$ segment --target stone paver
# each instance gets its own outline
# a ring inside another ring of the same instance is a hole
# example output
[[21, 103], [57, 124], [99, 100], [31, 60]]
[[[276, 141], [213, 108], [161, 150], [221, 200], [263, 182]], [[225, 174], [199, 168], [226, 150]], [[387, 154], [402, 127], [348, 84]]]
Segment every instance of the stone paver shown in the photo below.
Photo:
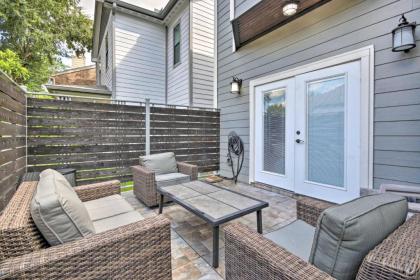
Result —
[[[211, 267], [212, 245], [212, 234], [211, 227], [204, 221], [176, 204], [169, 204], [164, 207], [163, 214], [171, 221], [172, 257], [172, 269], [173, 280], [221, 280], [224, 276], [224, 241], [223, 226], [222, 224], [219, 243], [220, 249], [220, 255], [219, 268], [215, 270]], [[269, 207], [262, 210], [263, 220], [263, 231], [266, 233], [276, 230], [296, 219], [296, 201], [288, 196], [240, 183], [236, 185], [229, 181], [223, 181], [217, 185], [242, 193], [251, 197], [266, 201], [270, 204]], [[151, 209], [146, 207], [136, 199], [132, 191], [122, 193], [123, 197], [140, 213], [145, 217], [152, 217], [158, 215], [158, 210], [155, 208]], [[252, 213], [231, 222], [240, 222], [256, 230], [256, 214]]]

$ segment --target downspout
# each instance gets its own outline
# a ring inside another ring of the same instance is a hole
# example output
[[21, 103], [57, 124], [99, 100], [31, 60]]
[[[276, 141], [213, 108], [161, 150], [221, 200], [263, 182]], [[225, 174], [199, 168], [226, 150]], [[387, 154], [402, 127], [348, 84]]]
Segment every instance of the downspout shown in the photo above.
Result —
[[169, 26], [165, 25], [165, 103], [167, 106], [168, 102], [168, 66], [169, 68], [168, 61], [168, 27]]
[[218, 46], [217, 42], [218, 34], [218, 24], [217, 26], [218, 21], [217, 4], [218, 0], [214, 0], [214, 51], [214, 74], [213, 72], [214, 77], [214, 81], [213, 85], [214, 87], [214, 91], [213, 108], [218, 108]]
[[101, 85], [100, 68], [100, 66], [98, 61], [96, 59], [95, 63], [96, 73], [96, 85], [99, 86]]
[[189, 13], [189, 37], [188, 35], [189, 43], [189, 69], [188, 73], [189, 77], [189, 106], [193, 106], [193, 79], [192, 75], [193, 61], [193, 34], [193, 15], [191, 7], [192, 4], [190, 0], [188, 3]]
[[112, 27], [111, 25], [112, 33], [112, 42], [111, 46], [112, 50], [112, 95], [114, 99], [117, 99], [116, 92], [116, 66], [115, 41], [115, 16], [117, 5], [114, 1], [112, 9], [112, 22], [111, 20]]

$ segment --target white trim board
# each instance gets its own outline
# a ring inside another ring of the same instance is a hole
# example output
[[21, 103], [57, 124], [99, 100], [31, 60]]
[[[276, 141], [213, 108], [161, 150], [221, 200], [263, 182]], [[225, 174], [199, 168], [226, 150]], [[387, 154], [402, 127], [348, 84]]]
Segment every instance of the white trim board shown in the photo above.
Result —
[[[255, 87], [268, 83], [282, 80], [313, 71], [354, 61], [361, 61], [361, 92], [362, 100], [361, 104], [362, 120], [366, 120], [361, 124], [362, 130], [362, 139], [368, 142], [364, 145], [368, 150], [362, 150], [362, 154], [367, 154], [367, 166], [361, 169], [366, 173], [361, 175], [361, 177], [367, 178], [367, 186], [361, 186], [361, 188], [373, 188], [373, 128], [374, 106], [374, 46], [370, 45], [362, 48], [324, 59], [311, 63], [288, 70], [251, 80], [249, 84], [250, 98], [249, 104], [250, 118], [250, 146], [249, 169], [249, 183], [255, 182], [255, 141], [254, 137], [255, 131]], [[366, 130], [368, 135], [364, 135]]]
[[[232, 22], [234, 20], [235, 16], [235, 0], [230, 0], [230, 22]], [[232, 31], [232, 53], [236, 52], [236, 48], [234, 36], [233, 32], [233, 28]], [[216, 11], [216, 16], [217, 14], [217, 9]], [[232, 24], [231, 25], [232, 27]]]
[[235, 17], [235, 0], [230, 0], [229, 7], [230, 5], [230, 21], [232, 21]]

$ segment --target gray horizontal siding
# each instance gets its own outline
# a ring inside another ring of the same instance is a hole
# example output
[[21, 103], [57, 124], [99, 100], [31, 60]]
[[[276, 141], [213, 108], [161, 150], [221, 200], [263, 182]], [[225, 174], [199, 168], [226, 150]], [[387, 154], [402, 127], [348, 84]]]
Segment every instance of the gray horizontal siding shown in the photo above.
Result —
[[255, 5], [260, 2], [262, 1], [260, 0], [232, 0], [235, 1], [235, 17], [237, 17], [241, 15]]
[[[385, 0], [369, 1], [357, 0], [351, 1], [339, 0], [333, 1], [286, 25], [264, 36], [232, 54], [232, 34], [229, 18], [229, 1], [218, 0], [218, 105], [221, 110], [221, 173], [228, 176], [232, 173], [226, 163], [227, 145], [227, 135], [232, 130], [237, 131], [245, 143], [247, 159], [249, 154], [249, 80], [289, 69], [335, 55], [370, 45], [375, 46], [375, 84], [374, 139], [374, 186], [377, 187], [384, 182], [413, 184], [420, 185], [420, 169], [418, 157], [420, 153], [420, 47], [418, 47], [409, 53], [392, 53], [391, 31], [397, 24], [401, 14], [406, 13], [407, 18], [412, 21], [420, 18], [420, 8], [419, 1], [407, 0]], [[235, 96], [229, 93], [229, 85], [234, 74], [244, 80], [241, 96]], [[240, 179], [248, 182], [249, 163], [246, 159]], [[420, 41], [420, 28], [416, 29], [416, 38]]]
[[[168, 25], [168, 44], [167, 48], [168, 64], [167, 100], [167, 104], [182, 105], [186, 106], [190, 105], [189, 84], [189, 55], [190, 37], [189, 6], [185, 5], [180, 11], [171, 21]], [[180, 62], [175, 68], [173, 62], [173, 28], [180, 22], [181, 34], [181, 55]]]
[[117, 13], [115, 20], [115, 51], [116, 73], [116, 98], [121, 100], [136, 101], [143, 101], [148, 98], [155, 103], [165, 103], [165, 30], [163, 26], [151, 23], [125, 14]]
[[192, 48], [191, 50], [192, 54], [192, 82], [193, 106], [204, 107], [214, 107], [214, 83], [215, 75], [214, 71], [215, 63], [215, 53], [214, 46], [215, 42], [214, 25], [214, 0], [192, 0], [191, 3], [192, 28], [191, 32]]

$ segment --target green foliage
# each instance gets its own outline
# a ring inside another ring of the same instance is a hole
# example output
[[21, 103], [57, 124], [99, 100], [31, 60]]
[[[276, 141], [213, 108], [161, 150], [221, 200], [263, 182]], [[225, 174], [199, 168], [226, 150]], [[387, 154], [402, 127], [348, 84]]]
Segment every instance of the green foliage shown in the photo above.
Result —
[[60, 65], [58, 57], [69, 55], [69, 51], [74, 51], [79, 55], [91, 49], [92, 27], [92, 21], [83, 14], [79, 5], [79, 0], [0, 0], [0, 50], [10, 49], [18, 55], [24, 67], [28, 69], [30, 74], [26, 83], [30, 89], [35, 89], [47, 81], [52, 72]]
[[267, 109], [267, 113], [274, 114], [283, 114], [285, 112], [285, 108], [283, 104], [271, 104]]
[[0, 51], [0, 69], [8, 75], [14, 80], [19, 83], [23, 83], [24, 82], [29, 78], [29, 70], [22, 66], [20, 59], [17, 54], [12, 51], [8, 49], [4, 50], [6, 51]]

